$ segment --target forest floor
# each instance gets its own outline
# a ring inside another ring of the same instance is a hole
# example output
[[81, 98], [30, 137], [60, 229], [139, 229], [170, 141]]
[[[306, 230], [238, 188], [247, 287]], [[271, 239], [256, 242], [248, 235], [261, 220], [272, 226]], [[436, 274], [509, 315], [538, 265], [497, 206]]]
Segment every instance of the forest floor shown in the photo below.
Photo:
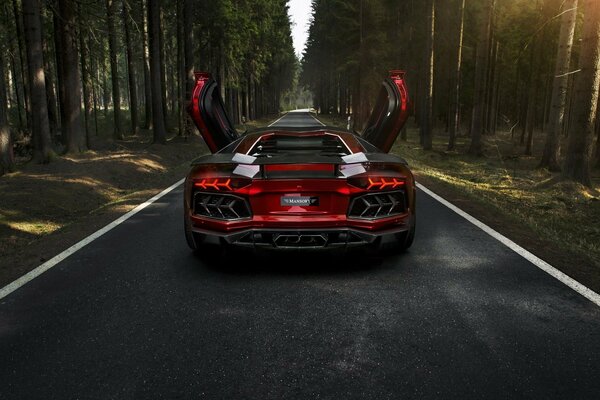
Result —
[[[409, 128], [407, 142], [397, 140], [392, 152], [406, 158], [419, 182], [559, 269], [600, 293], [600, 168], [593, 169], [594, 189], [589, 189], [575, 183], [562, 180], [560, 175], [536, 168], [543, 148], [544, 138], [541, 133], [536, 136], [533, 156], [525, 156], [523, 147], [506, 132], [498, 132], [495, 136], [485, 136], [486, 150], [483, 158], [465, 155], [470, 139], [463, 137], [458, 138], [456, 151], [446, 151], [448, 136], [436, 131], [433, 151], [424, 151], [419, 144], [418, 129]], [[346, 121], [325, 116], [318, 116], [324, 123], [345, 127]]]

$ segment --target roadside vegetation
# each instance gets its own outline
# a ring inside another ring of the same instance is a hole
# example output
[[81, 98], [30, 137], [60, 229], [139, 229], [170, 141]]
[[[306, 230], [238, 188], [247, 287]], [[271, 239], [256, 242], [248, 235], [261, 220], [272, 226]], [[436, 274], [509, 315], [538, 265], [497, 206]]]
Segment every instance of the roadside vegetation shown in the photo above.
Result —
[[[538, 156], [529, 166], [560, 173], [566, 179], [593, 189], [592, 170], [600, 161], [600, 124], [597, 117], [598, 90], [600, 86], [600, 2], [596, 0], [446, 0], [403, 1], [371, 0], [314, 0], [313, 5], [314, 15], [303, 60], [300, 82], [313, 90], [315, 105], [320, 113], [343, 117], [352, 114], [353, 128], [360, 132], [372, 108], [382, 80], [390, 69], [404, 69], [411, 99], [411, 112], [419, 132], [419, 143], [424, 150], [431, 151], [440, 140], [435, 134], [444, 132], [445, 149], [480, 157], [491, 152], [487, 147], [501, 131], [510, 131], [518, 144], [515, 152], [525, 156]], [[459, 137], [467, 138], [468, 146], [458, 144]]]

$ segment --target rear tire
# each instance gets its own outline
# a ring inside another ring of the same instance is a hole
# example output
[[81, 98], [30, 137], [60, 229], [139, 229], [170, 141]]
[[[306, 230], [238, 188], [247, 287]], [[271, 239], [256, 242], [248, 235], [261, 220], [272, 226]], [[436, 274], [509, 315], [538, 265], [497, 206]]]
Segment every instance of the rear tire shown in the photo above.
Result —
[[193, 250], [197, 250], [198, 246], [197, 247], [196, 241], [194, 237], [194, 233], [192, 231], [186, 218], [184, 216], [184, 230], [186, 241], [189, 247]]
[[396, 239], [395, 243], [390, 246], [389, 250], [393, 253], [399, 254], [404, 252], [410, 248], [413, 244], [416, 230], [416, 217], [413, 216], [411, 226], [409, 230], [405, 232], [403, 232], [396, 234]]

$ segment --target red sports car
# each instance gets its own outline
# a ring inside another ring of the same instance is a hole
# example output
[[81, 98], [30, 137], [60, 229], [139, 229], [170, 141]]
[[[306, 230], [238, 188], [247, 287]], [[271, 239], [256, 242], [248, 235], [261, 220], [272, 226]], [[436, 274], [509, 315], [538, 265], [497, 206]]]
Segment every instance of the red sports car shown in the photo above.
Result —
[[244, 247], [252, 249], [336, 249], [347, 250], [353, 248], [390, 249], [401, 251], [411, 246], [415, 232], [415, 182], [406, 162], [399, 157], [388, 153], [408, 117], [408, 98], [403, 71], [391, 71], [382, 88], [366, 128], [360, 135], [342, 129], [324, 126], [287, 127], [276, 124], [240, 136], [226, 114], [217, 84], [208, 73], [196, 73], [196, 84], [188, 111], [212, 153], [196, 158], [185, 181], [184, 204], [184, 223], [186, 239], [191, 248], [201, 250], [210, 245]]

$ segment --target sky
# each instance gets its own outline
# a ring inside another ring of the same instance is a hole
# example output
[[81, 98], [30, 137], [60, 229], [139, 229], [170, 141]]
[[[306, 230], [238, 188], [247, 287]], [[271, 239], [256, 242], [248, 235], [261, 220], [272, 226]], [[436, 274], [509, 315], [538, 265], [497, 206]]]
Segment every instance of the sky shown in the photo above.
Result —
[[301, 58], [308, 36], [309, 20], [311, 16], [311, 0], [289, 0], [289, 12], [292, 23], [292, 35], [296, 54]]

